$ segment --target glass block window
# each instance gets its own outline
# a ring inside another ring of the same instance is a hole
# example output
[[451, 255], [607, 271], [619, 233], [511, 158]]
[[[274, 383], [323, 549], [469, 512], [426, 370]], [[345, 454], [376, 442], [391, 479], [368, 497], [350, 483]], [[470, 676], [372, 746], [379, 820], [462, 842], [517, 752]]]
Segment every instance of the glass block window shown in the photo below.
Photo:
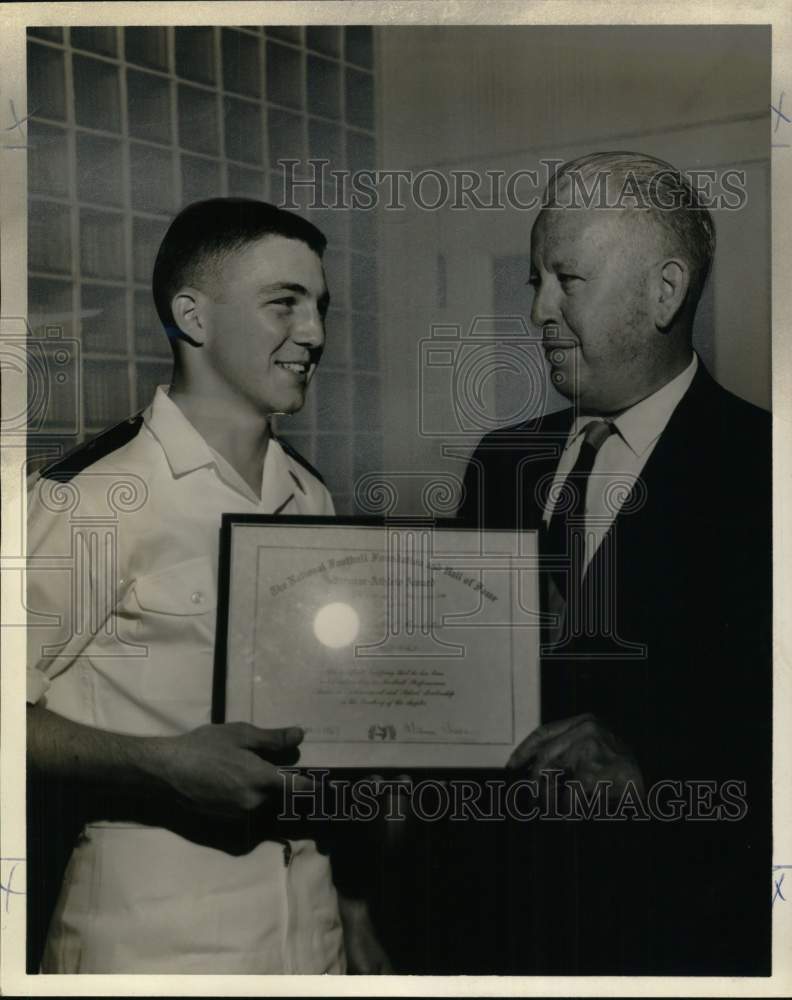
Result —
[[120, 71], [118, 66], [112, 62], [81, 55], [73, 54], [72, 59], [72, 76], [74, 91], [75, 118], [78, 125], [117, 133], [121, 131], [120, 96]]
[[212, 85], [216, 80], [214, 30], [210, 27], [175, 27], [175, 65], [176, 75], [182, 78]]
[[68, 198], [69, 192], [68, 182], [69, 174], [69, 149], [68, 134], [65, 129], [47, 125], [37, 121], [30, 121], [28, 128], [28, 184], [31, 193], [44, 195], [48, 194], [60, 198]]
[[168, 29], [162, 27], [158, 28], [150, 27], [126, 27], [124, 31], [124, 39], [125, 55], [127, 62], [150, 67], [164, 71], [168, 71]]
[[126, 75], [127, 124], [129, 136], [154, 143], [171, 144], [172, 134], [170, 110], [171, 106], [171, 82], [166, 78], [157, 74], [129, 69]]
[[223, 29], [221, 33], [222, 43], [223, 80], [225, 90], [253, 97], [259, 97], [261, 93], [260, 46], [259, 39], [255, 36], [231, 29]]
[[[28, 33], [29, 309], [32, 333], [57, 354], [57, 339], [75, 341], [79, 376], [55, 387], [39, 434], [70, 446], [147, 405], [157, 385], [169, 381], [172, 354], [151, 300], [150, 281], [156, 250], [172, 217], [185, 203], [225, 194], [282, 201], [283, 179], [279, 159], [329, 159], [328, 169], [375, 169], [375, 36], [369, 26], [244, 26], [31, 28]], [[324, 474], [340, 512], [352, 512], [355, 477], [380, 468], [382, 451], [380, 378], [383, 353], [378, 335], [377, 238], [375, 215], [318, 208], [304, 212], [329, 238], [325, 266], [332, 299], [324, 358], [303, 412], [278, 419], [278, 430]]]
[[306, 49], [339, 59], [341, 53], [341, 28], [333, 26], [306, 27]]
[[86, 50], [106, 55], [113, 56], [117, 54], [117, 31], [111, 27], [72, 27], [71, 32], [71, 43], [73, 48]]
[[58, 48], [30, 43], [27, 52], [27, 81], [29, 113], [43, 119], [65, 120], [66, 115], [65, 84], [65, 61], [63, 52]]
[[266, 47], [266, 64], [267, 68], [266, 81], [268, 95], [274, 103], [298, 109], [303, 107], [303, 54], [299, 48], [270, 41]]

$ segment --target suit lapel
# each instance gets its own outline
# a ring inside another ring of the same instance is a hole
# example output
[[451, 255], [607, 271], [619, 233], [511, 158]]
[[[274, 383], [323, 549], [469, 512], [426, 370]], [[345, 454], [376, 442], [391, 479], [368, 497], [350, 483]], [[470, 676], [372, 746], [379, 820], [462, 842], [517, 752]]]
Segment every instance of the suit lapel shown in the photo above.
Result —
[[522, 432], [529, 445], [519, 449], [515, 458], [516, 466], [514, 474], [519, 485], [519, 497], [521, 501], [515, 522], [525, 529], [541, 527], [545, 506], [544, 501], [548, 494], [569, 434], [575, 412], [572, 407], [548, 415]]
[[692, 520], [690, 516], [702, 498], [702, 483], [706, 478], [707, 461], [696, 432], [703, 433], [717, 410], [712, 404], [713, 388], [716, 384], [700, 362], [692, 384], [675, 409], [640, 475], [639, 480], [627, 496], [584, 576], [584, 584], [594, 562], [613, 550], [616, 536], [621, 560], [625, 553], [640, 551], [645, 552], [662, 542], [672, 524], [676, 529]]

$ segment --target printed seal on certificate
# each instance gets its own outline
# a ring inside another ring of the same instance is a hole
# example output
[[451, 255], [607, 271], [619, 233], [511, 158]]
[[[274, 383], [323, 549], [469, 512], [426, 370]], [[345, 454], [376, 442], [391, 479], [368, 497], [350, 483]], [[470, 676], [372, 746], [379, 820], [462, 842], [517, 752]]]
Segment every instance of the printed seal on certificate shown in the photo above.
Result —
[[267, 729], [299, 724], [306, 730], [299, 761], [301, 767], [354, 768], [501, 768], [518, 742], [540, 722], [538, 554], [536, 532], [500, 530], [480, 531], [450, 520], [298, 517], [226, 514], [222, 523], [212, 721], [247, 721]]

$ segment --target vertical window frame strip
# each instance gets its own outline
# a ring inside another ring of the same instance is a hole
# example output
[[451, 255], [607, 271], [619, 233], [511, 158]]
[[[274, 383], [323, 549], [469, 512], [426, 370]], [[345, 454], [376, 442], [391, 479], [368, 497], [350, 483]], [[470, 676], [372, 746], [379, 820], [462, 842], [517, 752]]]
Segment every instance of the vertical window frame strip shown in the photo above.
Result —
[[[220, 176], [221, 193], [227, 193], [227, 170], [228, 160], [226, 152], [225, 88], [222, 43], [222, 26], [214, 25], [212, 29], [212, 41], [214, 54], [216, 83], [215, 90], [215, 98], [217, 110], [217, 119], [218, 137], [217, 156], [221, 165]], [[183, 208], [183, 195], [180, 188], [180, 196], [179, 205]], [[178, 158], [181, 160], [181, 151]]]
[[68, 186], [71, 251], [71, 270], [70, 275], [72, 283], [71, 295], [73, 320], [72, 325], [73, 334], [79, 345], [79, 362], [76, 368], [78, 382], [75, 394], [78, 415], [77, 426], [77, 441], [84, 441], [86, 417], [83, 388], [84, 372], [81, 307], [82, 287], [80, 212], [78, 194], [76, 116], [76, 107], [70, 29], [64, 28], [62, 49], [64, 57], [64, 81], [66, 105], [65, 125], [67, 134], [69, 180]]
[[[308, 87], [307, 82], [308, 63], [306, 48], [306, 34], [304, 30], [299, 32], [299, 40], [296, 44], [299, 53], [300, 63], [300, 71], [298, 75], [300, 90], [299, 109], [298, 113], [301, 117], [302, 148], [304, 157], [303, 164], [310, 155], [309, 136], [309, 122], [307, 102]], [[307, 457], [309, 461], [318, 464], [318, 412], [316, 390], [309, 400], [308, 440], [310, 451]], [[307, 207], [303, 209], [303, 216], [308, 217]]]
[[122, 151], [122, 172], [123, 194], [122, 199], [125, 264], [124, 264], [126, 339], [125, 358], [126, 362], [129, 399], [132, 412], [136, 412], [138, 408], [137, 362], [134, 349], [134, 285], [133, 230], [131, 179], [131, 158], [129, 124], [127, 75], [129, 67], [126, 58], [126, 48], [123, 28], [117, 28], [116, 48], [119, 55], [120, 124]]

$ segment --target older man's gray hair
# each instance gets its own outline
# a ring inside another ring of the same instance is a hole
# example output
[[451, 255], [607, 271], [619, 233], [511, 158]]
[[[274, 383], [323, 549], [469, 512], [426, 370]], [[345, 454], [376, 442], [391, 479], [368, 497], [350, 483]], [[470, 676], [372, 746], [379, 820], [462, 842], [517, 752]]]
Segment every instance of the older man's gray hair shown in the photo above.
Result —
[[711, 214], [701, 203], [698, 193], [684, 173], [665, 160], [634, 152], [599, 152], [585, 155], [560, 165], [548, 184], [543, 203], [545, 208], [614, 208], [647, 213], [666, 238], [666, 250], [682, 255], [690, 266], [692, 285], [700, 295], [710, 269], [715, 249], [715, 229]]

